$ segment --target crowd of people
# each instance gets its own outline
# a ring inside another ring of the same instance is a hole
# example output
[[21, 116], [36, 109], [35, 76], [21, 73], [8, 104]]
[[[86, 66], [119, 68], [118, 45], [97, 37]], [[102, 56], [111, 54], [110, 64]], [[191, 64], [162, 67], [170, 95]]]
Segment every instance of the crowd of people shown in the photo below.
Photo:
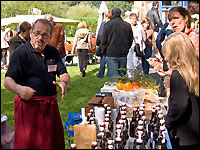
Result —
[[[100, 68], [96, 76], [100, 78], [104, 77], [106, 63], [107, 65], [107, 77], [111, 79], [114, 76], [122, 76], [126, 75], [130, 78], [134, 77], [131, 71], [135, 69], [149, 75], [150, 66], [149, 61], [155, 67], [162, 80], [166, 77], [170, 78], [168, 85], [170, 91], [168, 112], [166, 116], [166, 125], [173, 148], [178, 149], [184, 149], [188, 148], [195, 149], [199, 149], [199, 39], [198, 30], [191, 27], [191, 10], [181, 6], [173, 7], [168, 11], [168, 22], [163, 24], [158, 14], [159, 3], [155, 0], [146, 16], [141, 22], [138, 20], [139, 14], [138, 10], [130, 11], [126, 12], [126, 19], [121, 18], [121, 8], [115, 7], [106, 13], [106, 19], [101, 25], [98, 33], [96, 42], [97, 48], [100, 52], [99, 56], [101, 57]], [[56, 86], [61, 87], [62, 97], [63, 100], [70, 84], [70, 77], [65, 64], [66, 54], [64, 46], [64, 30], [62, 25], [54, 22], [51, 14], [47, 14], [45, 18], [36, 20], [32, 26], [27, 22], [20, 23], [19, 32], [15, 34], [10, 30], [1, 28], [2, 32], [1, 43], [3, 66], [7, 71], [5, 75], [4, 86], [10, 91], [17, 94], [15, 98], [15, 133], [14, 148], [48, 148], [50, 149], [65, 148], [64, 137], [64, 132], [58, 108]], [[72, 53], [77, 51], [81, 76], [85, 77], [89, 58], [88, 53], [92, 51], [94, 43], [92, 32], [89, 30], [85, 21], [81, 21], [78, 25], [73, 44]], [[143, 56], [138, 56], [136, 52], [136, 47], [142, 52]], [[10, 54], [8, 67], [6, 60], [7, 50]], [[56, 76], [60, 77], [60, 82], [56, 82]]]

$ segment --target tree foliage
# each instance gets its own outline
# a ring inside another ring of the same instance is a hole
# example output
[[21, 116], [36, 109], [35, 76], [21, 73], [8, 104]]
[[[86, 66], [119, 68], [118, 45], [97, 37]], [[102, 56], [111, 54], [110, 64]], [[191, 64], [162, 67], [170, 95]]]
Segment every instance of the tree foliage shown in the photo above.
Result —
[[[85, 20], [88, 26], [88, 27], [91, 31], [95, 32], [97, 27], [98, 19], [99, 13], [98, 15], [98, 10], [102, 1], [1, 1], [1, 18], [4, 18], [13, 17], [17, 15], [28, 15], [28, 12], [30, 8], [35, 8], [40, 9], [42, 14], [51, 14], [54, 16], [64, 18], [72, 19], [81, 21]], [[119, 7], [122, 11], [122, 16], [123, 18], [124, 14], [127, 10], [131, 10], [133, 3], [131, 3], [124, 1], [105, 1], [109, 10], [111, 10], [114, 6]], [[74, 36], [77, 28], [76, 26], [72, 26], [64, 25], [65, 33], [69, 36]], [[8, 27], [12, 29], [12, 30], [16, 30], [17, 27], [13, 25], [10, 25], [6, 27]]]

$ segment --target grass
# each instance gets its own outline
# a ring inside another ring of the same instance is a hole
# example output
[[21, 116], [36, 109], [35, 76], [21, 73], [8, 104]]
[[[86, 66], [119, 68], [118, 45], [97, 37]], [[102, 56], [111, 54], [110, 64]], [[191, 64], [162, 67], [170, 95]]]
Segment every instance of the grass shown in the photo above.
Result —
[[[108, 80], [106, 77], [102, 78], [97, 78], [96, 76], [96, 72], [97, 74], [99, 68], [99, 64], [95, 65], [88, 65], [86, 72], [87, 73], [86, 77], [82, 78], [80, 74], [79, 67], [77, 66], [67, 66], [68, 73], [70, 74], [71, 80], [70, 86], [66, 96], [64, 100], [61, 100], [61, 92], [60, 88], [57, 88], [58, 94], [58, 98], [57, 96], [59, 108], [62, 120], [65, 133], [65, 141], [66, 149], [70, 149], [71, 142], [72, 144], [74, 139], [70, 136], [65, 128], [65, 120], [68, 120], [68, 113], [71, 112], [76, 113], [81, 112], [81, 108], [85, 107], [86, 106], [88, 101], [93, 97], [95, 97], [96, 93], [100, 92], [101, 87], [103, 87], [104, 83]], [[14, 98], [16, 94], [14, 94], [8, 91], [3, 85], [4, 80], [5, 76], [5, 71], [1, 71], [1, 113], [2, 115], [6, 115], [8, 118], [7, 122], [14, 130]], [[57, 78], [57, 81], [59, 81], [59, 78]]]

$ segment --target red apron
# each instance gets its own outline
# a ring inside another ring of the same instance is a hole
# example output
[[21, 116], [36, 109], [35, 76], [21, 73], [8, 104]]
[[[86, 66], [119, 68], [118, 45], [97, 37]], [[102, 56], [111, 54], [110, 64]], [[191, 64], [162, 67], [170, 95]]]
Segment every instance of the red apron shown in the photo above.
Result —
[[29, 100], [23, 100], [17, 95], [15, 98], [15, 132], [14, 145], [14, 149], [65, 149], [64, 136], [64, 131], [59, 111], [57, 101], [57, 94], [53, 96], [38, 96], [34, 97]]

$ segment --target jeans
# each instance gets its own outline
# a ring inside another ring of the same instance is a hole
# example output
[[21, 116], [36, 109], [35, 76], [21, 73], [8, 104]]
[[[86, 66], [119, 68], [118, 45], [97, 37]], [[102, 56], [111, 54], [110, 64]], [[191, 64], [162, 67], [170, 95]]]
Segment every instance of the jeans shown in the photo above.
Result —
[[127, 57], [110, 57], [106, 56], [107, 67], [108, 71], [108, 77], [117, 76], [122, 76], [126, 74], [127, 61]]
[[88, 57], [89, 59], [88, 54], [88, 49], [78, 49], [77, 52], [78, 52], [78, 56], [79, 64], [80, 72], [82, 72], [86, 70], [88, 62]]
[[152, 47], [148, 47], [150, 48], [145, 48], [144, 53], [145, 51], [145, 56], [142, 56], [142, 63], [143, 73], [148, 75], [149, 74], [149, 70], [150, 66], [146, 59], [150, 58], [152, 54]]
[[[98, 72], [99, 77], [103, 77], [105, 72], [106, 58], [107, 57], [103, 56], [102, 57], [100, 61], [100, 63], [99, 74]], [[108, 77], [108, 73], [107, 71], [107, 75]]]

